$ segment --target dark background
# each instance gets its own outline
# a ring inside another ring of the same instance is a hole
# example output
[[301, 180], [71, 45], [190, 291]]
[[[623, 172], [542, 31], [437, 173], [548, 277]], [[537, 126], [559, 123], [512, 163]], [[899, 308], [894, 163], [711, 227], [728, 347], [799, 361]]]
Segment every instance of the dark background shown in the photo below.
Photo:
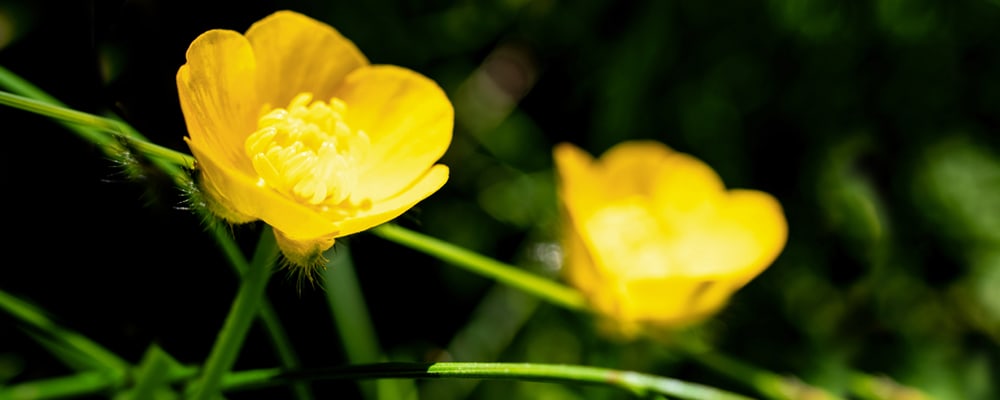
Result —
[[[789, 245], [773, 266], [734, 297], [729, 307], [702, 328], [717, 348], [744, 361], [845, 394], [855, 373], [885, 376], [943, 399], [988, 399], [1000, 396], [1000, 133], [1000, 2], [983, 0], [777, 1], [495, 1], [247, 2], [140, 1], [56, 2], [0, 1], [0, 64], [82, 112], [118, 114], [156, 143], [187, 153], [174, 78], [189, 42], [206, 29], [240, 30], [277, 9], [293, 9], [330, 24], [356, 43], [373, 63], [402, 65], [431, 77], [447, 91], [456, 108], [456, 136], [444, 161], [453, 173], [446, 187], [400, 219], [403, 225], [554, 277], [555, 209], [550, 152], [553, 144], [568, 140], [596, 154], [627, 139], [655, 139], [710, 163], [729, 186], [770, 191], [784, 204], [790, 227]], [[61, 322], [135, 363], [153, 342], [182, 362], [196, 364], [205, 359], [239, 284], [197, 216], [184, 209], [184, 197], [156, 173], [134, 182], [97, 149], [51, 121], [18, 110], [0, 108], [4, 139], [3, 184], [6, 235], [0, 289], [37, 304]], [[563, 362], [632, 369], [686, 379], [751, 394], [746, 387], [650, 343], [619, 343], [598, 337], [588, 318], [494, 288], [493, 282], [362, 232], [339, 242], [350, 247], [380, 342], [391, 360]], [[297, 290], [295, 278], [281, 271], [270, 281], [269, 294], [307, 368], [347, 363], [321, 287]], [[16, 383], [71, 373], [22, 332], [13, 318], [0, 314], [0, 382]], [[420, 384], [424, 398], [453, 398], [470, 389], [474, 398], [623, 398], [616, 390], [496, 381], [472, 388], [461, 382]], [[277, 366], [263, 331], [254, 327], [236, 369]], [[466, 353], [448, 346], [458, 332], [470, 326], [493, 334]], [[359, 395], [351, 382], [312, 384], [317, 394]], [[234, 235], [249, 253], [261, 227], [234, 227]], [[284, 389], [234, 394], [228, 398], [284, 397]], [[508, 308], [477, 308], [499, 290]]]

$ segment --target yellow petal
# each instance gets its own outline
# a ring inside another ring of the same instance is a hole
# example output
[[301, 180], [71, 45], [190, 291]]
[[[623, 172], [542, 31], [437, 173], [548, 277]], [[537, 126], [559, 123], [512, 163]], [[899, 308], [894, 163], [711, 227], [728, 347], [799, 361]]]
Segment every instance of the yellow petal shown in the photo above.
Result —
[[663, 221], [668, 230], [673, 229], [669, 237], [669, 251], [672, 255], [673, 273], [686, 276], [711, 277], [737, 282], [741, 286], [757, 275], [775, 259], [785, 243], [787, 226], [780, 206], [771, 196], [761, 192], [744, 190], [730, 191], [721, 203], [708, 214]]
[[595, 213], [587, 215], [579, 220], [579, 228], [599, 270], [606, 276], [612, 276], [624, 280], [631, 280], [649, 277], [667, 276], [679, 272], [674, 258], [673, 243], [665, 234], [660, 223], [649, 210], [648, 201], [637, 196], [625, 200], [608, 204]]
[[560, 176], [560, 184], [564, 186], [575, 186], [578, 182], [574, 178], [588, 174], [594, 160], [589, 154], [572, 144], [563, 142], [556, 145], [553, 151], [553, 156], [556, 168]]
[[258, 66], [257, 87], [262, 98], [274, 108], [288, 104], [293, 97], [302, 92], [312, 92], [316, 99], [327, 101], [340, 83], [351, 71], [368, 64], [367, 60], [354, 44], [330, 26], [298, 13], [287, 11], [279, 11], [253, 24], [246, 34], [256, 56]]
[[748, 242], [748, 247], [754, 249], [746, 254], [746, 266], [739, 271], [734, 271], [733, 275], [742, 275], [742, 282], [747, 282], [769, 266], [778, 256], [787, 242], [787, 222], [780, 204], [772, 195], [763, 192], [752, 190], [731, 190], [728, 195], [727, 204], [722, 210], [721, 218], [732, 222], [733, 226], [738, 226], [743, 231]]
[[623, 282], [618, 275], [597, 265], [596, 256], [587, 245], [584, 239], [573, 226], [567, 226], [563, 242], [565, 254], [565, 263], [563, 271], [567, 281], [585, 295], [591, 307], [601, 314], [611, 316], [622, 316], [622, 291]]
[[[593, 159], [588, 153], [569, 143], [560, 143], [553, 149], [553, 156], [559, 180], [558, 190], [562, 204], [571, 218], [575, 220], [594, 213], [602, 206], [609, 201], [607, 193], [603, 188], [603, 183], [595, 171]], [[576, 224], [583, 223], [577, 220]]]
[[564, 202], [571, 203], [575, 214], [590, 214], [603, 205], [637, 195], [649, 197], [652, 193], [658, 174], [663, 165], [676, 154], [666, 146], [654, 141], [630, 141], [616, 145], [604, 153], [596, 163], [591, 156], [577, 147], [567, 143], [558, 144], [553, 152], [560, 179], [560, 188]]
[[714, 313], [724, 305], [734, 291], [743, 285], [736, 285], [724, 279], [716, 280], [687, 276], [673, 276], [664, 278], [635, 280], [627, 283], [622, 314], [627, 320], [649, 322], [661, 325], [667, 325], [676, 327], [696, 322]]
[[245, 171], [253, 171], [244, 152], [244, 139], [255, 130], [258, 108], [257, 97], [252, 87], [256, 70], [253, 52], [247, 40], [237, 32], [225, 30], [211, 30], [201, 35], [193, 41], [187, 52], [187, 63], [180, 68], [176, 77], [180, 102], [191, 140], [206, 151], [211, 151], [217, 163]]
[[779, 203], [767, 193], [749, 190], [726, 190], [720, 178], [708, 165], [688, 155], [674, 152], [665, 146], [652, 142], [627, 142], [611, 148], [595, 163], [587, 153], [565, 143], [556, 147], [554, 155], [560, 179], [560, 196], [566, 212], [567, 280], [586, 294], [595, 309], [616, 321], [619, 332], [628, 336], [640, 323], [676, 327], [700, 321], [718, 311], [734, 293], [771, 264], [784, 246], [787, 236], [787, 225]]
[[318, 236], [294, 236], [276, 228], [275, 235], [279, 246], [288, 261], [296, 265], [304, 267], [312, 267], [323, 261], [323, 252], [333, 246], [336, 237], [344, 236], [359, 232], [389, 221], [400, 215], [442, 187], [448, 177], [448, 168], [443, 165], [435, 165], [420, 180], [400, 194], [383, 202], [374, 204], [372, 208], [338, 224], [338, 231], [334, 234]]
[[598, 162], [603, 175], [603, 180], [606, 186], [605, 190], [609, 191], [617, 198], [626, 197], [634, 195], [650, 195], [657, 178], [657, 173], [665, 162], [677, 154], [661, 143], [653, 141], [628, 141], [614, 146], [603, 154]]
[[203, 198], [206, 207], [212, 214], [231, 224], [240, 224], [253, 222], [259, 220], [256, 216], [244, 214], [234, 207], [222, 188], [217, 187], [217, 181], [209, 178], [217, 173], [205, 174], [202, 168], [202, 172], [197, 177], [197, 182]]
[[[563, 240], [564, 262], [563, 269], [566, 279], [575, 287], [591, 298], [591, 304], [600, 303], [594, 299], [601, 294], [606, 281], [600, 271], [595, 266], [592, 255], [578, 232], [577, 228], [570, 222], [565, 221], [563, 231]], [[600, 309], [612, 308], [612, 305], [608, 304], [596, 307]]]
[[454, 116], [452, 105], [443, 91], [434, 82], [419, 74], [404, 68], [392, 66], [373, 66], [359, 69], [350, 74], [335, 94], [348, 105], [347, 122], [353, 129], [366, 131], [372, 145], [369, 153], [365, 158], [356, 192], [358, 196], [370, 198], [376, 202], [393, 195], [412, 183], [423, 174], [444, 154], [451, 142]]
[[338, 236], [344, 236], [359, 232], [392, 220], [411, 208], [417, 203], [426, 198], [441, 188], [448, 179], [449, 171], [447, 166], [440, 164], [434, 166], [410, 186], [405, 188], [399, 193], [394, 196], [373, 204], [372, 208], [364, 211], [353, 217], [338, 223], [339, 232]]
[[267, 187], [258, 186], [256, 178], [226, 166], [218, 162], [213, 154], [205, 151], [197, 144], [188, 139], [189, 146], [198, 161], [198, 168], [202, 174], [202, 178], [211, 182], [222, 197], [220, 201], [240, 214], [257, 217], [288, 236], [296, 238], [316, 238], [337, 234], [337, 227], [312, 209], [285, 197]]
[[703, 213], [713, 210], [725, 192], [725, 187], [717, 174], [705, 163], [689, 155], [681, 153], [674, 153], [661, 163], [659, 168], [656, 172], [655, 182], [651, 182], [651, 194], [663, 219], [678, 223], [693, 219], [702, 218]]

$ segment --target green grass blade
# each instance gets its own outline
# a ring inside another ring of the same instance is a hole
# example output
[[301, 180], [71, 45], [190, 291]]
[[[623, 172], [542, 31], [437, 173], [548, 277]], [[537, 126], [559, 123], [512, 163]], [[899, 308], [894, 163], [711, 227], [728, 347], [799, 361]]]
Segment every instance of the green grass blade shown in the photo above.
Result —
[[12, 315], [54, 342], [60, 344], [59, 348], [72, 349], [87, 359], [89, 364], [109, 370], [124, 370], [129, 368], [129, 363], [101, 346], [82, 335], [73, 331], [63, 328], [50, 319], [38, 308], [5, 292], [0, 289], [0, 308]]
[[[535, 313], [541, 303], [540, 299], [505, 285], [494, 285], [480, 301], [468, 322], [461, 330], [457, 332], [448, 345], [447, 350], [451, 360], [462, 361], [467, 360], [496, 361], [521, 330], [524, 325]], [[420, 386], [420, 397], [433, 399], [437, 398], [458, 399], [465, 398], [476, 388], [478, 380], [466, 380], [459, 382], [430, 381]]]
[[[0, 66], [0, 86], [14, 93], [33, 99], [56, 106], [65, 107], [65, 105], [56, 99], [24, 79], [4, 67]], [[81, 125], [64, 123], [62, 124], [82, 138], [98, 145], [107, 152], [110, 150], [106, 145], [114, 141], [112, 136], [100, 130]]]
[[23, 332], [49, 352], [54, 357], [71, 369], [76, 371], [105, 370], [109, 369], [108, 366], [88, 355], [78, 349], [71, 346], [64, 341], [54, 338], [47, 334], [28, 327], [21, 327]]
[[[334, 321], [349, 362], [353, 364], [360, 364], [384, 361], [384, 357], [377, 340], [377, 335], [368, 312], [355, 271], [354, 265], [348, 247], [335, 247], [323, 273], [325, 291]], [[358, 382], [363, 394], [367, 399], [402, 399], [417, 392], [410, 382], [396, 381], [378, 382]]]
[[65, 377], [39, 380], [6, 387], [0, 387], [0, 400], [14, 400], [31, 399], [38, 400], [62, 398], [104, 392], [121, 385], [124, 379], [122, 374], [117, 374], [110, 371], [88, 371]]
[[105, 133], [121, 133], [116, 124], [104, 118], [59, 106], [5, 92], [0, 92], [0, 104], [52, 118], [65, 123], [81, 125], [89, 129], [80, 129], [76, 132], [86, 140], [103, 147], [112, 148], [118, 145], [113, 136]]
[[[193, 165], [194, 157], [148, 142], [133, 129], [126, 127], [124, 123], [119, 121], [86, 113], [22, 96], [0, 91], [0, 104], [9, 106], [52, 118], [62, 122], [66, 125], [79, 125], [86, 129], [74, 129], [81, 137], [105, 149], [106, 153], [113, 154], [123, 150], [118, 141], [120, 138], [128, 140], [130, 145], [149, 157], [163, 160], [178, 165]], [[168, 172], [177, 173], [176, 169]]]
[[482, 363], [443, 362], [439, 363], [385, 363], [358, 365], [288, 372], [277, 370], [259, 370], [236, 373], [226, 378], [224, 387], [229, 390], [243, 390], [281, 384], [288, 380], [319, 380], [403, 378], [428, 379], [479, 379], [529, 381], [572, 384], [600, 385], [616, 387], [640, 397], [652, 396], [658, 394], [689, 400], [746, 400], [751, 398], [708, 386], [664, 377], [635, 372], [593, 367], [569, 365], [519, 363]]

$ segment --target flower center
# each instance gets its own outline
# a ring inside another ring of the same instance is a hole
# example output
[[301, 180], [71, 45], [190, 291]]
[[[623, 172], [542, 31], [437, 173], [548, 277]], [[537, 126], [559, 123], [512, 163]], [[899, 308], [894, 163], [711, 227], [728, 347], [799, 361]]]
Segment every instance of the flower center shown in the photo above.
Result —
[[294, 98], [286, 108], [276, 108], [262, 115], [258, 121], [258, 130], [245, 140], [245, 151], [259, 177], [258, 186], [271, 188], [325, 211], [334, 206], [353, 208], [368, 201], [351, 201], [350, 197], [358, 182], [360, 161], [368, 152], [370, 144], [367, 134], [360, 130], [352, 130], [345, 122], [347, 107], [344, 101], [335, 97], [328, 102], [314, 101], [311, 93], [301, 93]]

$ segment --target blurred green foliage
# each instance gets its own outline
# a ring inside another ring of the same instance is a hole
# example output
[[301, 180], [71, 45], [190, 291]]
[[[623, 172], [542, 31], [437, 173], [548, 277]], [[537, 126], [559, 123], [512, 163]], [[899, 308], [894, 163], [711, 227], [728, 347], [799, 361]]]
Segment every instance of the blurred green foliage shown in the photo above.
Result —
[[[735, 296], [727, 309], [692, 334], [742, 361], [856, 398], [906, 398], [897, 383], [941, 399], [1000, 399], [1000, 1], [947, 0], [589, 1], [528, 0], [323, 2], [302, 0], [205, 4], [187, 1], [88, 2], [58, 13], [39, 3], [0, 1], [0, 62], [83, 111], [118, 113], [156, 142], [186, 151], [173, 79], [190, 39], [210, 28], [244, 29], [274, 9], [293, 9], [329, 23], [355, 42], [373, 62], [402, 65], [430, 76], [444, 86], [456, 108], [456, 136], [444, 161], [453, 171], [448, 186], [400, 220], [432, 235], [555, 278], [559, 274], [558, 220], [550, 153], [552, 144], [568, 140], [596, 154], [625, 139], [655, 139], [709, 162], [730, 186], [767, 190], [783, 203], [791, 229], [786, 251], [771, 268]], [[7, 132], [11, 148], [47, 152], [58, 175], [46, 174], [8, 157], [2, 172], [16, 212], [37, 216], [29, 222], [9, 221], [8, 231], [21, 234], [3, 246], [7, 254], [20, 254], [26, 246], [51, 253], [50, 227], [72, 225], [58, 255], [1, 269], [0, 287], [29, 298], [135, 363], [154, 340], [182, 362], [199, 362], [206, 353], [236, 286], [195, 217], [175, 209], [179, 197], [164, 189], [139, 202], [141, 188], [103, 183], [116, 173], [93, 152], [48, 122], [0, 109], [4, 117], [28, 127]], [[562, 310], [365, 234], [348, 239], [380, 343], [391, 360], [519, 361], [586, 364], [651, 372], [750, 393], [746, 386], [687, 360], [664, 343], [621, 343], [598, 336], [589, 317]], [[270, 293], [308, 367], [345, 363], [321, 293], [295, 293], [293, 279], [278, 274]], [[624, 398], [617, 390], [532, 383], [436, 381], [420, 384], [422, 398]], [[35, 359], [44, 352], [1, 320], [0, 381], [52, 376], [66, 371]], [[269, 353], [242, 357], [238, 367], [273, 366]], [[344, 383], [316, 383], [315, 389], [360, 394]], [[151, 305], [179, 291], [192, 298], [164, 305]], [[52, 215], [70, 202], [89, 213]], [[256, 236], [252, 228], [233, 229], [242, 242]], [[117, 232], [95, 235], [100, 226], [114, 226]], [[250, 348], [267, 344], [252, 335]]]

